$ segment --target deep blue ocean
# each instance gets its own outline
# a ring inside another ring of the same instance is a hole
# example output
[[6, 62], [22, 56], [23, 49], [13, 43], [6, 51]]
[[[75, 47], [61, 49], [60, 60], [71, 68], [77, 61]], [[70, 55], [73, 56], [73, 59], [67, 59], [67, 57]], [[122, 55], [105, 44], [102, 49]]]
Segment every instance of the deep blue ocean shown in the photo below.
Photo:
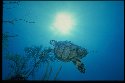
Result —
[[[60, 66], [61, 65], [63, 66], [62, 67], [56, 79], [56, 80], [71, 81], [81, 81], [110, 80], [115, 80], [121, 81], [119, 80], [124, 80], [124, 1], [3, 1], [3, 17], [2, 30], [2, 34], [7, 34], [6, 36], [7, 40], [1, 42], [6, 44], [8, 45], [2, 48], [2, 78], [3, 80], [7, 80], [7, 78], [14, 74], [14, 69], [10, 69], [10, 63], [13, 64], [6, 59], [7, 52], [18, 54], [21, 56], [26, 56], [24, 50], [25, 47], [35, 46], [39, 46], [41, 45], [45, 48], [49, 47], [53, 47], [50, 44], [50, 40], [61, 41], [70, 41], [79, 46], [86, 48], [88, 52], [88, 54], [80, 60], [84, 63], [86, 69], [85, 73], [83, 73], [79, 72], [75, 65], [70, 61], [71, 62], [65, 62], [58, 60], [59, 61], [50, 62], [50, 66], [52, 67], [52, 71], [50, 76], [48, 80], [54, 80], [54, 77]], [[34, 70], [35, 73], [27, 78], [27, 80], [43, 80], [42, 77], [43, 77], [46, 70], [46, 63], [43, 62], [40, 66], [35, 72]], [[54, 20], [56, 19], [58, 14], [61, 15], [62, 13], [67, 20], [61, 18], [56, 21]], [[72, 24], [69, 29], [64, 30], [65, 26], [66, 23], [68, 25], [66, 27]], [[60, 20], [66, 21], [67, 22], [63, 24], [59, 24]], [[54, 27], [53, 23], [56, 23], [57, 28], [52, 28]], [[71, 16], [69, 20], [68, 21], [67, 13], [70, 17]], [[30, 65], [26, 67], [29, 67], [32, 62], [32, 61], [27, 65]], [[67, 31], [68, 34], [64, 33]], [[18, 68], [20, 66], [17, 66], [17, 70]]]

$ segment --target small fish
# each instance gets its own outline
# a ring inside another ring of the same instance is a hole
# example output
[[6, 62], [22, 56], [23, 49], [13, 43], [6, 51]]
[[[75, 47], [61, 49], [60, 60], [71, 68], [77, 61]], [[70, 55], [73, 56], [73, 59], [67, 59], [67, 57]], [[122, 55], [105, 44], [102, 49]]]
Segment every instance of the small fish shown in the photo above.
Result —
[[36, 23], [34, 22], [28, 22], [31, 23]]
[[15, 1], [11, 2], [11, 1], [8, 3], [13, 4], [17, 4], [18, 2], [19, 1]]
[[9, 22], [12, 24], [14, 24], [14, 20], [13, 20]]
[[13, 19], [12, 21], [4, 21], [2, 22], [9, 23], [14, 24], [14, 23]]
[[4, 2], [2, 3], [4, 4], [8, 4], [10, 3]]
[[13, 9], [11, 8], [5, 8], [8, 9]]
[[18, 20], [22, 20], [24, 19], [20, 19]]

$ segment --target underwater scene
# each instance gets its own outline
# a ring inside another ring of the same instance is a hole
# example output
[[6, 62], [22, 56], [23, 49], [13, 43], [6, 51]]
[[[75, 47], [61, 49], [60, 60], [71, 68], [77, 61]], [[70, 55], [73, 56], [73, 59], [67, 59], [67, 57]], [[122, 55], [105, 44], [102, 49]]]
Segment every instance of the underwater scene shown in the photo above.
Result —
[[124, 1], [3, 1], [3, 7], [2, 30], [2, 80], [24, 80], [55, 81], [98, 81], [96, 80], [124, 81]]

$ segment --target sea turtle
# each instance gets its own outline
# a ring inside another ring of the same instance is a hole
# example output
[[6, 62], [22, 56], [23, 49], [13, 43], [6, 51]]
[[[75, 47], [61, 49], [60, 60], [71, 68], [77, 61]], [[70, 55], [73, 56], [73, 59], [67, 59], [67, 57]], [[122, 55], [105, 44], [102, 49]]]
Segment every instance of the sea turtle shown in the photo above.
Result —
[[86, 49], [72, 43], [70, 42], [72, 41], [60, 41], [50, 40], [50, 44], [54, 46], [54, 49], [53, 49], [55, 57], [59, 60], [64, 61], [62, 62], [67, 62], [71, 61], [75, 64], [77, 68], [81, 73], [85, 73], [85, 69], [84, 65], [81, 61], [80, 59], [81, 59], [87, 55], [88, 53]]

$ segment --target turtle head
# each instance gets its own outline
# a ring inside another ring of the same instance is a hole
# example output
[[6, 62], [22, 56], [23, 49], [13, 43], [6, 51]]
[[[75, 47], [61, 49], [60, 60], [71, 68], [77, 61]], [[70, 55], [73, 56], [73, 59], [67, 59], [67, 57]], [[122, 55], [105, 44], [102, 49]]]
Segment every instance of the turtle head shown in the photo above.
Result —
[[79, 48], [77, 51], [77, 52], [79, 56], [80, 58], [81, 56], [81, 58], [86, 56], [88, 53], [87, 49], [83, 48]]
[[50, 44], [54, 46], [56, 46], [54, 45], [58, 42], [54, 40], [50, 40]]

